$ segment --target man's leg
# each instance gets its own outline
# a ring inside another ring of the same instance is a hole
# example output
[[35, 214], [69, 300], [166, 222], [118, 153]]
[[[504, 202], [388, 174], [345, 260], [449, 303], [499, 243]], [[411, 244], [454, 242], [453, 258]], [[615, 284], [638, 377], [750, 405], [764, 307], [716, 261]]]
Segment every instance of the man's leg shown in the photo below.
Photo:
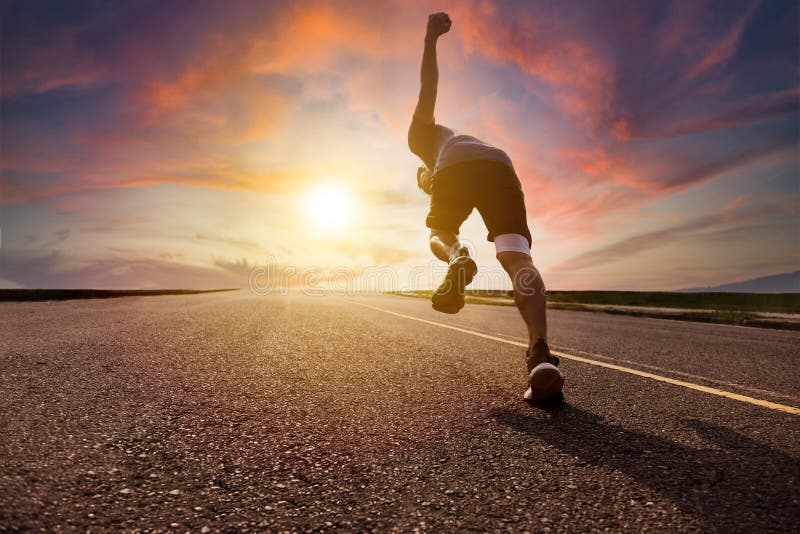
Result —
[[[529, 387], [524, 396], [526, 400], [543, 400], [560, 396], [564, 381], [563, 375], [557, 367], [559, 363], [558, 358], [551, 356], [547, 342], [546, 301], [545, 285], [529, 254], [518, 250], [526, 247], [521, 247], [516, 250], [498, 250], [497, 257], [512, 280], [515, 302], [528, 329], [529, 346], [526, 355]], [[525, 238], [519, 234], [516, 240], [527, 245]]]
[[545, 286], [541, 276], [533, 263], [530, 255], [514, 251], [505, 251], [497, 253], [497, 258], [512, 280], [515, 302], [528, 329], [529, 347], [533, 347], [539, 340], [547, 341], [546, 304]]
[[456, 234], [446, 231], [431, 229], [430, 246], [433, 253], [437, 258], [448, 263], [448, 271], [444, 279], [432, 296], [432, 304], [434, 309], [445, 313], [456, 313], [464, 307], [464, 289], [472, 280], [477, 271], [477, 267], [474, 261], [470, 258], [468, 249], [461, 244]]
[[530, 256], [531, 236], [527, 221], [527, 212], [520, 182], [513, 169], [499, 162], [486, 161], [481, 163], [483, 179], [478, 182], [481, 189], [476, 196], [476, 206], [489, 230], [488, 239], [494, 242], [498, 259], [511, 278], [513, 285], [515, 302], [528, 329], [529, 345], [526, 355], [529, 387], [524, 396], [525, 400], [544, 400], [560, 395], [563, 384], [563, 376], [558, 368], [558, 359], [550, 353], [547, 343], [546, 300], [544, 282], [534, 266]]
[[431, 300], [434, 309], [444, 313], [457, 313], [464, 305], [464, 289], [472, 280], [477, 271], [477, 266], [469, 256], [468, 250], [458, 241], [458, 230], [474, 208], [474, 179], [471, 162], [466, 162], [453, 165], [441, 171], [436, 175], [431, 192], [430, 210], [426, 219], [426, 226], [431, 229], [430, 248], [437, 258], [448, 263], [448, 271], [443, 282], [435, 291]]
[[442, 261], [449, 263], [462, 249], [466, 250], [459, 241], [457, 235], [451, 232], [442, 230], [432, 229], [430, 237], [430, 246], [431, 250], [436, 257]]

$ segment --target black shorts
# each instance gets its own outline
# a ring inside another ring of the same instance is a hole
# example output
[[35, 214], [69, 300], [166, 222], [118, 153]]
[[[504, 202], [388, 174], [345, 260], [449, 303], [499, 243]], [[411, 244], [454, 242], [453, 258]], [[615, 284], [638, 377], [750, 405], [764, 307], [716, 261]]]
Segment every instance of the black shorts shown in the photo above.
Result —
[[520, 182], [513, 169], [501, 162], [488, 160], [477, 160], [458, 163], [437, 172], [433, 180], [430, 209], [426, 222], [428, 228], [447, 231], [457, 234], [462, 224], [472, 212], [473, 208], [477, 208], [488, 230], [487, 240], [494, 241], [495, 236], [505, 234], [519, 234], [524, 236], [531, 245], [531, 234], [528, 227], [524, 197]]

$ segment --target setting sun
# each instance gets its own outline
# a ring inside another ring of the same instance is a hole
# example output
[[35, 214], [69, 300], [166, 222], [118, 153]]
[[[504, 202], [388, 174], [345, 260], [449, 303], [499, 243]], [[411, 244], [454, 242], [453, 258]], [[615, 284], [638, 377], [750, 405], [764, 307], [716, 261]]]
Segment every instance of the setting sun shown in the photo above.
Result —
[[356, 202], [352, 193], [338, 186], [330, 184], [314, 186], [303, 198], [304, 211], [310, 223], [316, 230], [326, 232], [340, 230], [345, 228], [352, 224]]

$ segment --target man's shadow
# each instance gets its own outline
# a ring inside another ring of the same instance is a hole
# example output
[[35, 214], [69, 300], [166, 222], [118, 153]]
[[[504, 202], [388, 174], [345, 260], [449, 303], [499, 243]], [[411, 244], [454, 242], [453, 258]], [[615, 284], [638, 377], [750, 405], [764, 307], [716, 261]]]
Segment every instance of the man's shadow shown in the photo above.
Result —
[[800, 519], [800, 494], [797, 489], [800, 478], [800, 460], [762, 444], [727, 428], [691, 419], [685, 423], [708, 443], [703, 449], [698, 449], [657, 436], [606, 423], [600, 417], [567, 404], [544, 408], [553, 416], [545, 421], [522, 412], [500, 409], [491, 412], [497, 421], [518, 431], [536, 436], [562, 451], [593, 465], [619, 471], [657, 492], [684, 512], [701, 521], [710, 531], [759, 532], [774, 530], [786, 532], [797, 530]]

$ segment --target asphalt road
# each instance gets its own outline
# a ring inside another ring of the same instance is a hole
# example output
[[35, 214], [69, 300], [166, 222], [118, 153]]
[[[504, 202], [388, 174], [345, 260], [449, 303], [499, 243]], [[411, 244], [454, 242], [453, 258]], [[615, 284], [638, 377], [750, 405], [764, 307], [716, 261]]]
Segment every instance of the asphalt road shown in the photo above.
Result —
[[565, 405], [544, 409], [524, 404], [523, 324], [512, 307], [468, 305], [457, 317], [436, 314], [425, 300], [399, 297], [258, 297], [240, 293], [56, 302], [0, 303], [0, 527], [26, 529], [258, 530], [439, 531], [679, 531], [734, 532], [796, 531], [800, 515], [800, 333], [555, 310], [550, 314], [551, 344], [560, 351], [567, 380]]

